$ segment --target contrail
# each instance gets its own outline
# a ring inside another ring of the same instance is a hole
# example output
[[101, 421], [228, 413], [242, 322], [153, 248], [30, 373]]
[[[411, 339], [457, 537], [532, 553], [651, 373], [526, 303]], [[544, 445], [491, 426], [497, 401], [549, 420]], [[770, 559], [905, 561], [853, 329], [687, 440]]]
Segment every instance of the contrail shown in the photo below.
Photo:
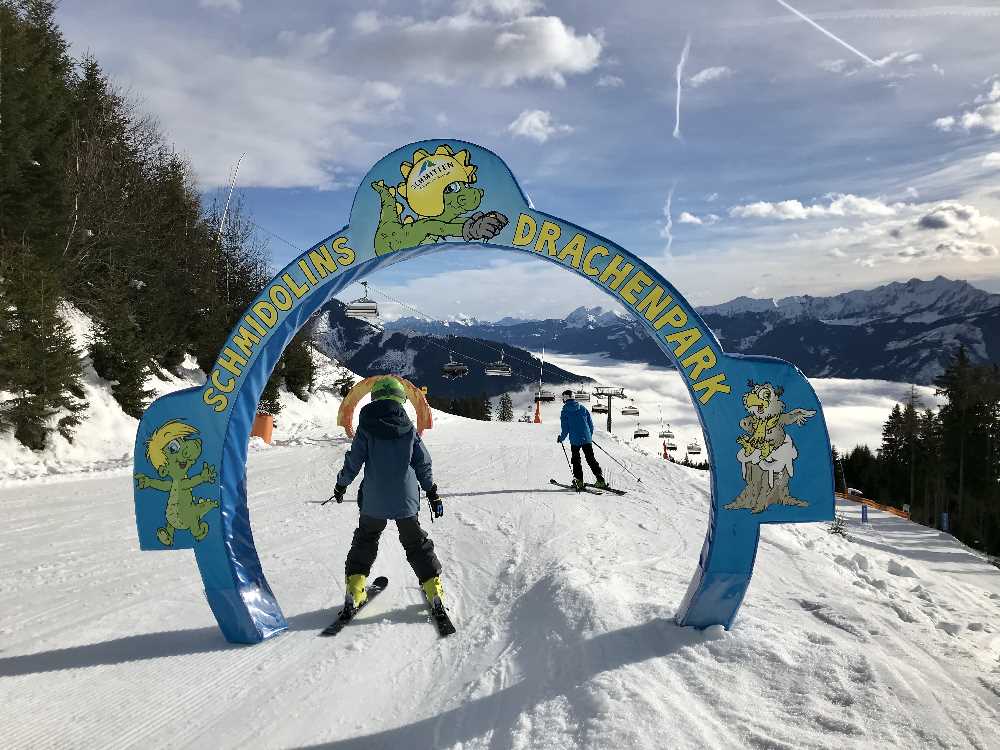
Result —
[[841, 39], [793, 7], [783, 0], [776, 0], [779, 4], [795, 14], [821, 32], [854, 53], [873, 66], [878, 67], [878, 63], [842, 39]]
[[676, 68], [676, 84], [677, 88], [676, 95], [675, 122], [675, 127], [673, 131], [673, 137], [680, 140], [680, 113], [682, 89], [682, 81], [683, 71], [690, 49], [692, 35], [688, 34], [686, 40], [680, 59]]
[[673, 238], [672, 231], [673, 222], [672, 215], [672, 199], [677, 183], [675, 180], [668, 193], [663, 211], [666, 217], [666, 222], [661, 234], [666, 237], [668, 241], [666, 249], [668, 254], [671, 254]]

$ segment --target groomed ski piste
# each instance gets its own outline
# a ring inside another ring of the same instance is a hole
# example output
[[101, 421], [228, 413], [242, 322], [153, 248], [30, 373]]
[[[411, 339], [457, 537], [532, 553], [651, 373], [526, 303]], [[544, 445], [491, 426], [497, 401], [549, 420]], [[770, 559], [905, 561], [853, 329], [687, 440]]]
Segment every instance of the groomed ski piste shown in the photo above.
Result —
[[329, 496], [348, 441], [334, 424], [338, 399], [321, 390], [307, 406], [285, 393], [274, 446], [253, 443], [248, 464], [248, 499], [255, 540], [266, 575], [289, 620], [289, 631], [253, 647], [226, 644], [209, 610], [191, 552], [139, 553], [136, 539], [130, 462], [100, 464], [97, 471], [72, 471], [67, 458], [58, 474], [6, 481], [0, 490], [0, 714], [4, 748], [546, 748], [1000, 748], [1000, 571], [949, 536], [877, 511], [862, 525], [859, 505], [838, 504], [847, 521], [847, 539], [829, 533], [823, 524], [763, 528], [753, 582], [732, 630], [679, 628], [671, 621], [698, 561], [708, 519], [708, 474], [667, 463], [599, 433], [603, 447], [643, 480], [640, 484], [598, 452], [613, 483], [629, 492], [626, 496], [577, 494], [550, 485], [569, 476], [553, 424], [483, 423], [435, 412], [435, 427], [425, 434], [445, 507], [443, 520], [420, 514], [442, 560], [446, 600], [459, 632], [439, 639], [392, 527], [385, 532], [373, 575], [388, 575], [391, 585], [333, 640], [316, 636], [336, 616], [343, 599], [343, 563], [358, 516], [354, 503], [317, 505]]

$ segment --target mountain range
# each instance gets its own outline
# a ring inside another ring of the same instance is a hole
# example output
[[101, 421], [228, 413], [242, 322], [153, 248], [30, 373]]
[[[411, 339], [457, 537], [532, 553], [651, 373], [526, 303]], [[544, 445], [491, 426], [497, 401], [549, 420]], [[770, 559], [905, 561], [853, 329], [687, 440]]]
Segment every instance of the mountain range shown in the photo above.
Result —
[[[589, 378], [579, 376], [548, 363], [543, 364], [528, 351], [507, 343], [482, 340], [460, 329], [448, 330], [445, 325], [443, 332], [414, 332], [408, 329], [388, 330], [375, 323], [346, 316], [346, 305], [333, 298], [323, 306], [312, 323], [311, 338], [314, 345], [325, 354], [336, 359], [352, 371], [365, 376], [389, 372], [401, 375], [418, 385], [427, 387], [431, 395], [455, 398], [485, 394], [490, 397], [531, 387], [537, 388], [541, 368], [546, 386], [558, 394], [560, 385], [589, 382]], [[442, 368], [452, 359], [469, 366], [466, 376], [454, 379], [443, 377]], [[501, 359], [513, 370], [509, 378], [485, 375], [485, 366]]]
[[[963, 345], [973, 362], [1000, 362], [1000, 294], [991, 294], [963, 281], [940, 277], [927, 281], [916, 279], [824, 297], [805, 295], [773, 299], [737, 298], [726, 303], [698, 308], [700, 313], [728, 352], [776, 356], [795, 364], [808, 375], [819, 377], [874, 378], [922, 384], [932, 384], [956, 349]], [[640, 324], [624, 311], [579, 307], [564, 318], [529, 320], [507, 318], [494, 322], [465, 317], [445, 322], [408, 317], [387, 323], [383, 334], [454, 336], [486, 340], [537, 351], [543, 347], [565, 354], [606, 354], [615, 359], [668, 366], [668, 360]]]

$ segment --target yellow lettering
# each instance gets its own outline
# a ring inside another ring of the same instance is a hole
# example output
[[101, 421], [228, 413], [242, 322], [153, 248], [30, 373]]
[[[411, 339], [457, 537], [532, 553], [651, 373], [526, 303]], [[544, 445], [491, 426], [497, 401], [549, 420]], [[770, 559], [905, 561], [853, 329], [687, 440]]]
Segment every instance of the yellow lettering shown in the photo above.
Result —
[[241, 366], [245, 366], [248, 360], [235, 352], [230, 347], [225, 347], [219, 357], [217, 364], [230, 372], [238, 378], [241, 374]]
[[672, 345], [677, 344], [679, 345], [673, 349], [674, 356], [679, 358], [695, 343], [701, 338], [701, 333], [699, 329], [695, 328], [688, 329], [665, 336], [665, 340]]
[[679, 305], [675, 305], [654, 324], [655, 330], [660, 330], [668, 323], [675, 328], [680, 328], [687, 324], [687, 314], [681, 309]]
[[224, 385], [219, 379], [221, 373], [217, 368], [211, 372], [211, 380], [214, 386], [223, 392], [228, 393], [234, 391], [236, 380], [235, 378], [229, 378]]
[[571, 265], [575, 268], [579, 269], [581, 263], [582, 255], [586, 242], [585, 237], [578, 232], [563, 249], [559, 256], [558, 260], [564, 263], [568, 256], [572, 258]]
[[652, 283], [652, 279], [641, 270], [635, 273], [632, 277], [619, 292], [620, 296], [633, 305], [637, 304], [638, 300], [637, 295], [646, 289], [646, 287]]
[[259, 336], [264, 336], [267, 334], [267, 330], [260, 325], [257, 320], [249, 315], [248, 315], [243, 319], [261, 335]]
[[277, 311], [273, 305], [266, 301], [260, 301], [253, 305], [253, 310], [268, 329], [272, 328], [278, 320], [278, 315]]
[[558, 253], [555, 242], [561, 236], [561, 228], [556, 224], [545, 220], [542, 225], [534, 248], [536, 252], [540, 252], [543, 246], [547, 246], [547, 251], [550, 256], [556, 256]]
[[511, 243], [516, 246], [522, 246], [530, 244], [534, 237], [537, 227], [536, 223], [531, 216], [523, 213], [519, 215], [518, 223]]
[[[260, 338], [252, 332], [241, 326], [233, 338], [233, 342], [243, 353], [246, 357], [250, 357], [252, 353], [254, 344], [260, 344]], [[220, 385], [220, 390], [226, 391]]]
[[356, 257], [355, 251], [346, 244], [348, 240], [346, 237], [337, 237], [332, 243], [332, 247], [336, 252], [339, 264], [344, 267], [349, 266], [355, 261]]
[[309, 251], [309, 257], [318, 274], [321, 279], [326, 277], [329, 273], [334, 273], [337, 269], [336, 263], [325, 245], [321, 245], [317, 249]]
[[282, 274], [282, 279], [298, 300], [302, 297], [309, 291], [309, 287], [297, 284], [289, 273]]
[[681, 362], [685, 368], [694, 365], [694, 368], [689, 375], [690, 380], [696, 380], [704, 370], [710, 369], [716, 365], [717, 359], [711, 347], [707, 345]]
[[221, 394], [216, 394], [214, 389], [210, 387], [203, 392], [203, 400], [208, 406], [212, 406], [215, 412], [221, 412], [225, 410], [228, 404], [228, 400], [227, 397]]
[[[622, 267], [621, 262], [625, 259], [620, 255], [616, 255], [608, 264], [599, 277], [599, 281], [606, 284], [611, 290], [616, 290], [634, 268], [633, 264], [626, 262]], [[608, 283], [609, 279], [613, 282]]]
[[731, 390], [730, 386], [724, 383], [726, 376], [723, 372], [708, 379], [695, 383], [692, 387], [694, 391], [706, 390], [698, 399], [703, 404], [707, 404], [710, 399], [717, 393], [722, 393], [729, 394]]
[[305, 259], [299, 259], [298, 265], [311, 285], [317, 285], [317, 279], [309, 265]]
[[293, 303], [291, 296], [285, 288], [279, 284], [275, 284], [269, 288], [269, 297], [271, 301], [279, 310], [286, 311], [292, 307]]
[[586, 274], [590, 276], [597, 276], [601, 273], [600, 269], [596, 268], [592, 265], [592, 260], [598, 256], [609, 256], [609, 251], [603, 246], [597, 245], [590, 249], [584, 259], [583, 264], [583, 269]]
[[[643, 312], [647, 320], [651, 322], [655, 320], [660, 314], [672, 301], [672, 297], [668, 295], [661, 301], [664, 291], [662, 287], [657, 285], [640, 301], [636, 308], [638, 312]], [[659, 330], [663, 325], [655, 326]]]

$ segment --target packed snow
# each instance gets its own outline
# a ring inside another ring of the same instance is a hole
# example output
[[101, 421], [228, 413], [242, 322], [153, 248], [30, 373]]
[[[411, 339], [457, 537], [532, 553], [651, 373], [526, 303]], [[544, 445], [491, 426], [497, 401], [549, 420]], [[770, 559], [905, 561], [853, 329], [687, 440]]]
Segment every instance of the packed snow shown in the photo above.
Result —
[[[348, 441], [338, 426], [334, 363], [321, 358], [316, 390], [307, 404], [284, 392], [273, 446], [253, 439], [248, 464], [248, 504], [261, 563], [289, 621], [289, 631], [254, 647], [224, 642], [207, 605], [191, 552], [144, 553], [137, 550], [130, 457], [136, 424], [112, 403], [107, 384], [88, 373], [89, 421], [76, 440], [36, 454], [0, 442], [5, 478], [0, 487], [6, 522], [0, 533], [0, 714], [6, 747], [279, 748], [729, 748], [1000, 747], [1000, 571], [948, 535], [873, 510], [865, 525], [855, 504], [838, 504], [848, 536], [831, 535], [824, 524], [764, 528], [750, 591], [731, 631], [680, 628], [671, 620], [695, 569], [708, 521], [708, 474], [665, 462], [642, 443], [598, 432], [600, 444], [642, 480], [641, 484], [599, 450], [607, 476], [628, 495], [578, 495], [550, 486], [549, 478], [567, 479], [566, 461], [555, 441], [559, 404], [543, 406], [543, 424], [477, 422], [435, 412], [435, 427], [425, 434], [447, 513], [435, 523], [421, 514], [442, 561], [447, 602], [459, 631], [439, 640], [392, 528], [387, 530], [373, 574], [389, 576], [390, 587], [334, 640], [316, 637], [335, 615], [343, 598], [343, 564], [358, 514], [354, 503], [319, 505], [329, 496]], [[640, 395], [672, 375], [628, 365], [599, 379], [634, 378], [623, 383]], [[663, 403], [683, 442], [695, 433], [673, 414], [689, 403], [678, 379], [676, 402], [638, 396], [643, 403]], [[159, 392], [197, 384], [198, 372], [189, 361], [182, 377], [163, 380]]]
[[0, 489], [7, 522], [0, 532], [0, 698], [7, 747], [244, 747], [431, 748], [996, 747], [1000, 683], [1000, 572], [948, 536], [875, 511], [865, 526], [853, 504], [837, 508], [848, 519], [848, 539], [829, 534], [823, 524], [764, 528], [754, 581], [732, 631], [677, 628], [671, 619], [695, 567], [708, 519], [708, 474], [679, 467], [605, 437], [603, 445], [642, 479], [641, 486], [599, 452], [609, 474], [629, 495], [577, 495], [549, 486], [548, 478], [568, 475], [552, 425], [482, 423], [437, 413], [435, 428], [425, 433], [447, 514], [433, 525], [422, 515], [444, 565], [445, 595], [460, 632], [440, 641], [392, 529], [387, 531], [374, 572], [390, 577], [390, 587], [335, 640], [316, 638], [343, 600], [342, 566], [358, 514], [355, 504], [318, 506], [328, 496], [348, 441], [320, 424], [299, 430], [294, 443], [252, 450], [248, 470], [249, 506], [261, 562], [289, 620], [289, 631], [258, 646], [235, 646], [224, 642], [205, 602], [191, 552], [140, 553], [136, 543], [130, 475], [94, 476], [53, 483], [26, 480]]

